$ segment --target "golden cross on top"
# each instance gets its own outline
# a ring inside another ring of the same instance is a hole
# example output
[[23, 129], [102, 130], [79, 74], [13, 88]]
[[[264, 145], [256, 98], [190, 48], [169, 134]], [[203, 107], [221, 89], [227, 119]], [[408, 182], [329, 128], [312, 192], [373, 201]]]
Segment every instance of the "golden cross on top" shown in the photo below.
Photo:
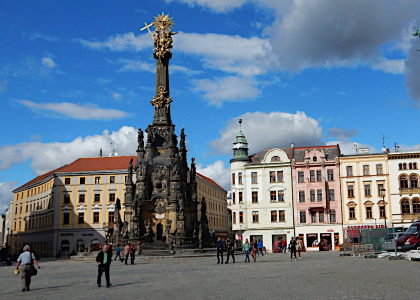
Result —
[[153, 22], [148, 25], [147, 24], [145, 21], [145, 25], [147, 25], [143, 28], [139, 30], [142, 31], [146, 29], [147, 29], [151, 37], [153, 38], [153, 36], [149, 28], [150, 27], [154, 25], [154, 22]]

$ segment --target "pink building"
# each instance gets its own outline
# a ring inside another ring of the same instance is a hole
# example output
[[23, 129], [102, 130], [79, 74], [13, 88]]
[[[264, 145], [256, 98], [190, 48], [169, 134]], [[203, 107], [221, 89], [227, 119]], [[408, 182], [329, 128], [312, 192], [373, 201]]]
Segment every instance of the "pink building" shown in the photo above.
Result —
[[295, 235], [302, 239], [307, 250], [318, 250], [318, 244], [323, 241], [322, 246], [327, 245], [329, 249], [335, 249], [337, 244], [342, 243], [342, 222], [340, 188], [339, 163], [340, 149], [338, 145], [332, 146], [306, 147], [294, 148], [293, 159], [291, 164], [292, 168]]

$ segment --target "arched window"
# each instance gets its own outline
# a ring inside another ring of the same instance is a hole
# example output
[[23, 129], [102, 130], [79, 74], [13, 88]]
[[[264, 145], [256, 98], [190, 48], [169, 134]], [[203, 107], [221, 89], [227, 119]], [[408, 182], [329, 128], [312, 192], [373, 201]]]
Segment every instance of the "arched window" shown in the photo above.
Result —
[[408, 200], [404, 199], [401, 202], [401, 213], [404, 214], [409, 214], [410, 212], [410, 205]]
[[420, 200], [416, 198], [414, 199], [413, 199], [412, 203], [413, 209], [413, 213], [420, 213]]
[[414, 162], [413, 165], [413, 169], [417, 169], [417, 163]]
[[412, 163], [409, 163], [409, 169], [412, 169]]
[[317, 162], [317, 157], [315, 155], [313, 158], [313, 162]]
[[400, 177], [400, 187], [401, 189], [406, 188], [408, 188], [408, 180], [407, 176], [404, 175]]
[[273, 156], [271, 159], [271, 161], [280, 161], [280, 157], [278, 156]]
[[406, 170], [407, 168], [407, 164], [405, 163], [403, 163], [403, 169]]
[[411, 175], [410, 178], [410, 182], [411, 186], [409, 187], [413, 188], [417, 188], [418, 186], [418, 177], [415, 175]]
[[399, 170], [402, 170], [402, 163], [399, 163]]
[[67, 254], [68, 253], [70, 248], [70, 244], [68, 240], [62, 240], [61, 245], [61, 251], [63, 254]]

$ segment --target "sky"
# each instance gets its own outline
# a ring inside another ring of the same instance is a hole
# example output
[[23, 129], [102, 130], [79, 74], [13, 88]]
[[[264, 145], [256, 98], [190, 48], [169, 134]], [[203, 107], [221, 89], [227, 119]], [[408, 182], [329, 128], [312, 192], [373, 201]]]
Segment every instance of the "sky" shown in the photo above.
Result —
[[210, 177], [229, 190], [230, 160], [233, 156], [232, 143], [239, 130], [238, 117], [243, 119], [242, 129], [248, 141], [251, 154], [272, 147], [289, 147], [292, 142], [298, 147], [339, 144], [343, 154], [356, 154], [355, 143], [360, 147], [369, 147], [371, 152], [381, 152], [384, 135], [387, 148], [393, 149], [396, 142], [403, 149], [419, 149], [420, 61], [420, 38], [412, 36], [420, 22], [420, 1], [362, 0], [344, 1], [322, 0], [160, 0], [138, 1], [17, 1], [2, 1], [0, 12], [0, 212], [4, 212], [12, 196], [12, 190], [39, 175], [83, 157], [98, 156], [102, 147], [104, 155], [110, 155], [113, 149], [120, 155], [135, 155], [138, 128], [144, 129], [152, 122], [154, 107], [150, 104], [155, 90], [156, 62], [153, 56], [153, 41], [147, 32], [138, 30], [163, 12], [173, 17], [175, 35], [169, 69], [170, 74], [171, 112], [177, 135], [185, 127], [189, 160], [195, 156], [199, 172]]

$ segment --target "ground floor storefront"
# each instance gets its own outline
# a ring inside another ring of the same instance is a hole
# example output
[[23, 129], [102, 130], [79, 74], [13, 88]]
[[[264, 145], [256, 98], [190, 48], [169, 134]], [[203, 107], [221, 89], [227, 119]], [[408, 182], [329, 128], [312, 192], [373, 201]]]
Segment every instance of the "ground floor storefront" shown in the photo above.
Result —
[[101, 247], [105, 240], [105, 236], [104, 232], [102, 228], [91, 228], [87, 229], [71, 229], [63, 230], [63, 229], [56, 231], [55, 235], [56, 239], [55, 250], [56, 248], [55, 254], [59, 253], [62, 255], [67, 255], [70, 253], [80, 252], [95, 251], [99, 251]]
[[341, 224], [326, 224], [324, 225], [296, 226], [295, 229], [296, 235], [302, 240], [305, 247], [307, 251], [313, 251], [326, 250], [324, 251], [332, 250], [336, 250], [340, 249], [339, 246], [343, 241], [343, 229]]
[[288, 244], [292, 236], [294, 236], [294, 228], [283, 228], [281, 229], [272, 229], [252, 230], [240, 231], [236, 232], [235, 238], [240, 241], [244, 244], [247, 238], [249, 242], [253, 239], [254, 235], [257, 241], [261, 240], [267, 252], [272, 252], [274, 248], [282, 239], [286, 239], [287, 243]]

